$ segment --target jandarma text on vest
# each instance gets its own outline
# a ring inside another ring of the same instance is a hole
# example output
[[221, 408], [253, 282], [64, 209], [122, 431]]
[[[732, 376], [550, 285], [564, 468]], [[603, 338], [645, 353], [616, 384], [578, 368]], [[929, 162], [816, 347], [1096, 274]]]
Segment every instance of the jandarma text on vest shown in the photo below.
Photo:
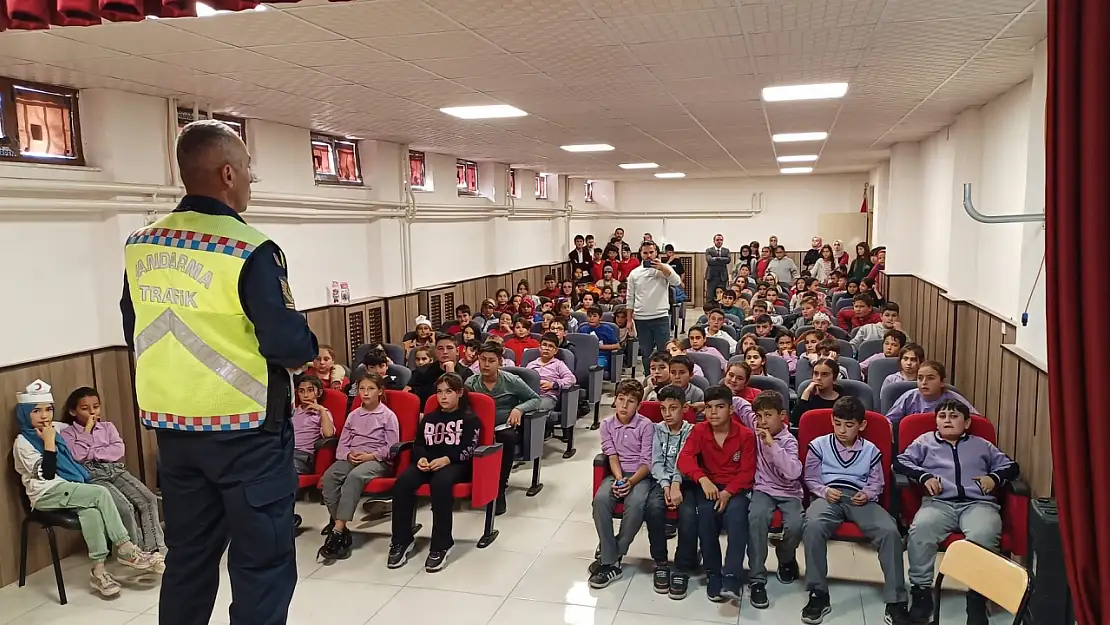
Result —
[[198, 308], [196, 301], [197, 292], [168, 287], [164, 289], [154, 286], [138, 285], [142, 301], [177, 305], [194, 308]]
[[140, 258], [136, 263], [136, 278], [142, 277], [144, 273], [158, 269], [170, 269], [180, 271], [190, 277], [206, 289], [210, 289], [213, 276], [212, 271], [205, 271], [203, 264], [182, 253], [170, 252], [163, 252], [154, 254], [147, 254], [145, 259]]

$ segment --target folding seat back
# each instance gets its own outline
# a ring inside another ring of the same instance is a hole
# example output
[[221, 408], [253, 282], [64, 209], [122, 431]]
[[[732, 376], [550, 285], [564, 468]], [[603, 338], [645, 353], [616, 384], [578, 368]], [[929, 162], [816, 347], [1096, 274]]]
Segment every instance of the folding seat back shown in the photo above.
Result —
[[789, 366], [786, 360], [773, 353], [769, 353], [766, 359], [766, 363], [764, 368], [766, 374], [782, 381], [789, 386], [790, 380]]
[[[744, 325], [744, 320], [734, 314], [724, 313], [726, 320], [730, 322], [734, 327], [738, 328]], [[732, 329], [735, 331], [735, 328]]]
[[572, 317], [577, 320], [580, 328], [584, 324], [588, 323], [588, 317], [586, 313], [581, 311], [572, 311]]
[[[757, 337], [757, 344], [761, 347], [769, 354], [777, 350], [777, 343], [775, 339], [770, 337]], [[739, 349], [739, 345], [737, 345], [737, 349]]]
[[870, 339], [861, 343], [857, 352], [857, 358], [859, 362], [863, 362], [868, 358], [883, 351], [883, 339]]
[[606, 311], [602, 313], [602, 322], [615, 323], [615, 318], [614, 313]]
[[[599, 342], [596, 336], [590, 334], [576, 333], [570, 333], [565, 340], [574, 345], [575, 366], [574, 371], [580, 387], [586, 394], [587, 401], [596, 406], [601, 397], [604, 372], [598, 364], [599, 348]], [[595, 408], [595, 421], [598, 413]]]
[[[837, 380], [836, 385], [840, 387], [843, 395], [856, 397], [862, 402], [866, 410], [874, 410], [874, 398], [869, 386], [862, 381], [850, 380]], [[797, 392], [799, 396], [812, 383], [811, 379], [800, 381], [797, 388]]]
[[815, 328], [811, 325], [803, 325], [803, 326], [796, 331], [797, 332], [792, 332], [792, 336], [799, 337], [803, 335], [807, 332], [811, 331]]
[[399, 364], [403, 365], [407, 362], [405, 356], [405, 351], [401, 346], [393, 344], [385, 344], [384, 347], [388, 357], [394, 364]]
[[765, 375], [754, 375], [749, 379], [748, 386], [756, 388], [760, 390], [773, 390], [779, 393], [789, 403], [791, 396], [791, 390], [787, 384], [777, 377]]
[[871, 386], [874, 397], [880, 398], [880, 408], [881, 406], [881, 396], [883, 385], [883, 381], [890, 375], [899, 371], [900, 367], [900, 360], [897, 358], [881, 358], [874, 361], [869, 365], [867, 373], [867, 384]]
[[842, 310], [846, 308], [851, 308], [853, 304], [853, 300], [850, 298], [842, 298], [835, 303], [833, 307], [833, 312], [837, 314]]
[[719, 360], [711, 354], [687, 351], [686, 356], [690, 358], [692, 362], [701, 368], [709, 385], [715, 385], [719, 384], [723, 376], [722, 368]]
[[729, 344], [725, 339], [718, 337], [706, 337], [706, 345], [715, 349], [726, 359], [731, 355]]
[[542, 334], [544, 331], [542, 322], [534, 322], [531, 326], [530, 332]]
[[895, 382], [882, 387], [880, 397], [880, 404], [881, 410], [884, 414], [888, 413], [899, 398], [908, 391], [916, 389], [917, 385], [916, 381], [907, 381], [905, 382]]
[[842, 340], [846, 340], [850, 338], [848, 333], [838, 326], [834, 325], [829, 326], [828, 333], [832, 335], [836, 338]]
[[339, 435], [347, 416], [347, 397], [342, 392], [332, 389], [324, 389], [324, 394], [319, 403], [332, 415], [332, 420], [335, 431], [335, 436], [322, 439], [317, 443], [314, 459], [314, 468], [312, 474], [298, 476], [298, 488], [305, 488], [317, 486], [323, 474], [336, 460], [335, 453]]
[[858, 381], [862, 380], [861, 370], [859, 361], [849, 356], [841, 355], [838, 360], [841, 367], [845, 368], [849, 380]]
[[703, 392], [709, 389], [711, 385], [710, 384], [707, 379], [701, 376], [695, 376], [697, 375], [691, 377], [690, 383], [702, 390]]

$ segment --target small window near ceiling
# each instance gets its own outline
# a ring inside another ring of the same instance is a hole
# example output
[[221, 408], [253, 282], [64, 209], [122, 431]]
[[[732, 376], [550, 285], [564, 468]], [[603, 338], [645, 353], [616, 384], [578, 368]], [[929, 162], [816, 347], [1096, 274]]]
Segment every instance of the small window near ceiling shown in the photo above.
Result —
[[474, 197], [479, 195], [478, 188], [478, 178], [477, 163], [470, 161], [458, 160], [456, 169], [457, 173], [457, 181], [458, 195]]
[[31, 162], [76, 165], [84, 165], [80, 139], [78, 111], [78, 91], [61, 87], [0, 78], [0, 159]]
[[311, 141], [312, 159], [316, 184], [357, 185], [363, 185], [356, 141], [325, 135], [311, 134]]
[[547, 176], [539, 173], [535, 174], [535, 196], [537, 199], [548, 200], [547, 180]]
[[517, 187], [516, 170], [511, 168], [509, 170], [509, 193], [511, 197], [518, 199], [521, 197], [519, 188]]
[[585, 184], [585, 197], [584, 201], [588, 203], [594, 203], [593, 192], [593, 185], [594, 181], [588, 179]]
[[246, 141], [246, 120], [242, 118], [229, 115], [217, 113], [211, 114], [205, 111], [201, 110], [194, 111], [192, 107], [178, 107], [177, 114], [177, 129], [178, 135], [187, 124], [200, 119], [215, 119], [224, 123], [233, 129], [245, 143]]
[[424, 152], [409, 150], [409, 163], [410, 167], [409, 176], [409, 181], [411, 189], [415, 191], [432, 191], [426, 175], [426, 161]]

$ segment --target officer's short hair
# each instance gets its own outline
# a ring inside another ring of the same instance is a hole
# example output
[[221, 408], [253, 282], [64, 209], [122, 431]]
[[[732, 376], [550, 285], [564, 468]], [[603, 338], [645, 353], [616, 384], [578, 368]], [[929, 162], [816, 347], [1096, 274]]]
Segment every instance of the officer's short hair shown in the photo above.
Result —
[[242, 141], [236, 132], [228, 125], [217, 120], [206, 119], [192, 122], [186, 125], [179, 135], [176, 145], [176, 158], [183, 177], [200, 174], [203, 167], [207, 165], [206, 160], [218, 155], [228, 162], [236, 156], [234, 148], [239, 147], [245, 156]]

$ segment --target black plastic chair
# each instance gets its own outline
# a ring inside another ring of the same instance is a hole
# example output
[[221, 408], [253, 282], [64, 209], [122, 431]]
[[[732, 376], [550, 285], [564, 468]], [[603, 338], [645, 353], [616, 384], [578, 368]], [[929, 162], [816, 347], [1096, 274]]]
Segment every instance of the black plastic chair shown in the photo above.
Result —
[[20, 561], [18, 587], [25, 587], [27, 570], [27, 556], [29, 541], [29, 531], [31, 523], [36, 523], [46, 531], [61, 605], [66, 605], [68, 601], [66, 594], [62, 570], [55, 531], [56, 527], [80, 532], [81, 528], [78, 513], [74, 510], [38, 510], [32, 509], [29, 500], [21, 488], [21, 500], [25, 513], [21, 528]]

